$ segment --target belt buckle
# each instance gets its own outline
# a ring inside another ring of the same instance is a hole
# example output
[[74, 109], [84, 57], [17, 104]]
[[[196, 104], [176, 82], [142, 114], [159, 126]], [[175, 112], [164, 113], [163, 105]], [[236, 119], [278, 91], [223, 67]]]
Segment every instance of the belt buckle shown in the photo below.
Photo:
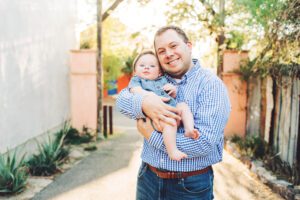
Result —
[[182, 178], [182, 172], [174, 172], [171, 171], [167, 172], [168, 177], [172, 179], [177, 179], [175, 178], [179, 179]]
[[180, 179], [182, 178], [182, 172], [177, 172], [177, 178]]

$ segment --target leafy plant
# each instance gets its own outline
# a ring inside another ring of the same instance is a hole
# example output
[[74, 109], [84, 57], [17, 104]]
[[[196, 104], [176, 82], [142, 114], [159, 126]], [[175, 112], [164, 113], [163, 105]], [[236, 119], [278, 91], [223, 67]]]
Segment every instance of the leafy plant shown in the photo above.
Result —
[[28, 174], [28, 170], [24, 162], [24, 154], [21, 158], [20, 161], [17, 161], [16, 152], [16, 150], [13, 155], [12, 154], [12, 158], [8, 152], [6, 156], [2, 155], [0, 155], [0, 195], [6, 195], [11, 194], [18, 193], [22, 192], [25, 188], [27, 182]]
[[125, 61], [125, 65], [121, 70], [121, 72], [125, 74], [132, 75], [133, 71], [134, 71], [133, 68], [133, 64], [134, 60], [138, 54], [138, 50], [137, 48], [132, 52], [131, 56], [127, 57], [127, 59]]
[[110, 52], [108, 53], [103, 53], [103, 68], [104, 82], [105, 88], [110, 89], [108, 88], [113, 86], [109, 85], [116, 80], [120, 74], [121, 72], [121, 67], [123, 62], [120, 56], [114, 54]]
[[267, 148], [267, 144], [258, 136], [249, 136], [244, 139], [238, 136], [235, 136], [231, 138], [232, 143], [236, 143], [242, 152], [241, 153], [247, 156], [257, 158], [263, 158], [266, 152]]
[[80, 48], [81, 49], [91, 49], [92, 48], [92, 44], [88, 41], [83, 41], [82, 43], [81, 41]]
[[245, 40], [245, 38], [243, 34], [239, 32], [235, 31], [229, 31], [231, 32], [227, 33], [225, 37], [226, 37], [225, 41], [226, 47], [227, 49], [240, 50], [241, 50]]
[[230, 141], [236, 144], [240, 148], [242, 155], [250, 156], [251, 157], [263, 159], [264, 167], [265, 165], [266, 169], [270, 170], [276, 174], [276, 176], [284, 179], [291, 182], [295, 185], [296, 185], [300, 184], [300, 167], [296, 159], [293, 163], [293, 167], [287, 162], [283, 161], [280, 157], [280, 152], [276, 154], [274, 150], [271, 146], [267, 146], [267, 145], [260, 137], [256, 136], [247, 137], [244, 139], [236, 135], [231, 138], [230, 137]]
[[52, 175], [58, 171], [59, 171], [59, 166], [62, 164], [69, 154], [69, 149], [64, 148], [63, 143], [63, 141], [65, 137], [67, 132], [66, 131], [67, 129], [66, 124], [60, 134], [58, 133], [56, 138], [52, 141], [49, 136], [48, 138], [48, 142], [41, 144], [38, 143], [39, 151], [38, 155], [33, 155], [28, 161], [27, 163], [29, 168], [29, 170], [32, 175], [41, 176], [48, 176]]
[[125, 60], [125, 65], [121, 70], [122, 73], [130, 75], [133, 73], [133, 68], [132, 64], [133, 66], [134, 57], [128, 57], [126, 61]]
[[[77, 129], [70, 127], [70, 129], [68, 130], [64, 139], [64, 144], [77, 144], [88, 143], [92, 141], [93, 137], [89, 131], [89, 129], [85, 127], [83, 127], [83, 132], [81, 135]], [[60, 132], [59, 134], [61, 134]]]
[[281, 76], [299, 75], [299, 67], [300, 63], [299, 54], [299, 36], [300, 32], [299, 25], [300, 25], [299, 21], [300, 15], [298, 11], [300, 5], [298, 0], [281, 1], [273, 0], [255, 1], [239, 0], [235, 0], [236, 2], [247, 10], [251, 16], [250, 21], [254, 28], [256, 27], [260, 27], [262, 31], [257, 31], [258, 34], [263, 33], [262, 37], [256, 46], [260, 49], [253, 67], [254, 70], [259, 72], [262, 77], [268, 74], [271, 74], [275, 80], [279, 80]]

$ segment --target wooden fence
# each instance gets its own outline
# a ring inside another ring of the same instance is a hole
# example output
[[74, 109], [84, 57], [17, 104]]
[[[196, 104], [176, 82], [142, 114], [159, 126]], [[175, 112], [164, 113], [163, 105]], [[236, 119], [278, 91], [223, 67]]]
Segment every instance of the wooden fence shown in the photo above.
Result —
[[265, 141], [272, 145], [276, 153], [278, 153], [280, 157], [283, 161], [288, 162], [290, 166], [294, 166], [295, 164], [300, 165], [300, 115], [299, 117], [300, 109], [300, 79], [296, 77], [282, 77], [276, 80], [269, 77], [262, 79], [257, 77], [249, 79], [248, 83], [248, 94], [247, 117], [247, 123], [246, 127], [247, 131], [247, 135], [259, 135], [265, 139]]

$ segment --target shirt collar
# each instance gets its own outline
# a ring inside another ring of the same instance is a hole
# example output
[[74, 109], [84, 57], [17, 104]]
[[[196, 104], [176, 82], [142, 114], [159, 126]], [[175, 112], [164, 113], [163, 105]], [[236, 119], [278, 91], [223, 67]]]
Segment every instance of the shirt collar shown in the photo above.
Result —
[[179, 82], [177, 81], [173, 78], [167, 74], [165, 74], [166, 78], [172, 83], [176, 85], [178, 85], [186, 83], [186, 81], [196, 75], [196, 71], [198, 71], [201, 67], [199, 62], [198, 59], [192, 59], [193, 65], [193, 67], [186, 72], [183, 76]]

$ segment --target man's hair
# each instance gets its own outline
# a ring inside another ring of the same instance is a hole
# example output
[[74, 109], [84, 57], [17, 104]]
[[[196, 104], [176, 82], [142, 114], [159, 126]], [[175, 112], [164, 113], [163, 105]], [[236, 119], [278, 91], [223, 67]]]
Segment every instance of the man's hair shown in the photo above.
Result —
[[155, 57], [156, 57], [156, 55], [153, 50], [147, 49], [149, 50], [144, 50], [136, 56], [136, 57], [133, 62], [133, 63], [132, 67], [133, 65], [133, 70], [135, 70], [137, 61], [144, 55], [149, 55], [147, 54], [152, 55]]
[[[189, 42], [189, 39], [184, 31], [180, 28], [176, 26], [172, 25], [167, 25], [169, 26], [164, 26], [159, 29], [156, 33], [154, 39], [155, 42], [155, 38], [168, 30], [173, 30], [182, 38], [185, 43]], [[154, 41], [154, 45], [155, 47], [155, 43]]]

